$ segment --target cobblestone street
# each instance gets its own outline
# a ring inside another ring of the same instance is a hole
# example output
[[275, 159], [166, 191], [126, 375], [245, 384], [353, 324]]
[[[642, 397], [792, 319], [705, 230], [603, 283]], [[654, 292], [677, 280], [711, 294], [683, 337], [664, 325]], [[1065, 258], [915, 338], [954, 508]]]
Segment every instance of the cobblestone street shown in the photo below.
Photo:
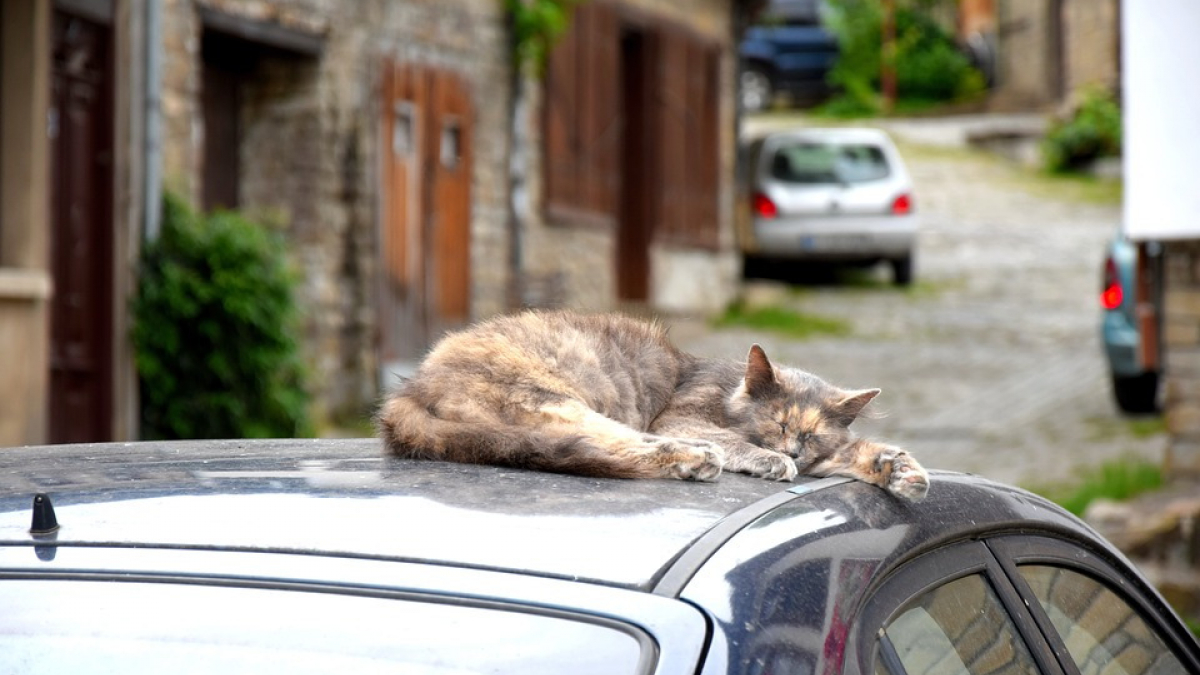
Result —
[[[916, 204], [923, 219], [914, 286], [906, 292], [886, 284], [789, 286], [773, 281], [747, 281], [745, 295], [752, 302], [781, 305], [806, 313], [850, 321], [852, 335], [797, 341], [742, 329], [711, 331], [698, 322], [681, 321], [672, 328], [676, 339], [685, 349], [707, 355], [742, 358], [750, 343], [758, 340], [777, 361], [796, 365], [846, 387], [879, 386], [884, 392], [872, 405], [883, 417], [857, 422], [860, 432], [884, 438], [908, 448], [929, 467], [966, 471], [1026, 486], [1068, 481], [1080, 468], [1125, 455], [1161, 461], [1164, 436], [1137, 437], [1112, 403], [1098, 332], [1098, 288], [1104, 244], [1118, 226], [1121, 207], [1062, 197], [1001, 159], [972, 151], [931, 147], [938, 130], [922, 125], [897, 124], [892, 128], [916, 182]], [[958, 145], [952, 135], [942, 145]]]

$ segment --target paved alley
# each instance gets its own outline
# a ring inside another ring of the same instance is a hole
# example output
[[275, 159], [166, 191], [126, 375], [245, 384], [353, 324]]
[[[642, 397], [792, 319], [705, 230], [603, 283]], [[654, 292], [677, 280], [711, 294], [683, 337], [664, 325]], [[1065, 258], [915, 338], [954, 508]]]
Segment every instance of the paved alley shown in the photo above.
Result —
[[845, 387], [880, 387], [884, 392], [872, 405], [881, 417], [855, 423], [861, 432], [886, 438], [908, 448], [929, 467], [967, 471], [1027, 486], [1068, 480], [1084, 466], [1124, 455], [1161, 460], [1163, 436], [1136, 437], [1113, 405], [1098, 335], [1100, 266], [1105, 242], [1118, 227], [1120, 206], [1064, 197], [1001, 159], [961, 149], [934, 148], [928, 144], [961, 145], [961, 136], [917, 123], [918, 134], [906, 134], [903, 122], [892, 128], [916, 182], [916, 201], [922, 221], [914, 287], [905, 291], [889, 286], [887, 270], [880, 268], [880, 284], [792, 286], [772, 281], [749, 281], [745, 292], [752, 301], [782, 305], [806, 313], [846, 320], [854, 327], [851, 336], [796, 341], [746, 330], [707, 331], [700, 323], [682, 321], [673, 329], [678, 343], [697, 353], [741, 359], [751, 342], [760, 341], [774, 359], [801, 367]]

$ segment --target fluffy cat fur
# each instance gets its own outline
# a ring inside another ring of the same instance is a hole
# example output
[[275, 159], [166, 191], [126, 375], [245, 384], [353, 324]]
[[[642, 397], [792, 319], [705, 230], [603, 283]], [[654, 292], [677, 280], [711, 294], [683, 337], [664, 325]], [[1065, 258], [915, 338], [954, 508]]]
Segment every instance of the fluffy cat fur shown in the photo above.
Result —
[[489, 320], [443, 338], [426, 357], [415, 374], [384, 402], [377, 417], [378, 430], [389, 452], [397, 456], [496, 465], [599, 477], [651, 477], [714, 481], [724, 469], [786, 482], [798, 475], [843, 475], [877, 485], [905, 499], [922, 499], [928, 488], [927, 472], [902, 449], [856, 437], [848, 427], [880, 390], [842, 390], [802, 370], [773, 365], [759, 346], [754, 344], [745, 363], [699, 358], [673, 347], [662, 326], [616, 315], [582, 315], [569, 312], [528, 312]]

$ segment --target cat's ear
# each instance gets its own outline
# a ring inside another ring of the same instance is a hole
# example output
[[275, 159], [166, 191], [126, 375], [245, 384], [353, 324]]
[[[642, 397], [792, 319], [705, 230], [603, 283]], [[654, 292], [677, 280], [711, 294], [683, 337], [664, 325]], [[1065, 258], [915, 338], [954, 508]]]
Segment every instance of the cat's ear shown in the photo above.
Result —
[[849, 426], [859, 415], [868, 403], [882, 392], [879, 388], [846, 392], [844, 398], [834, 405], [834, 418], [844, 426]]
[[759, 396], [773, 391], [777, 386], [777, 382], [775, 372], [764, 351], [757, 343], [751, 347], [748, 357], [745, 378], [745, 389], [752, 396]]

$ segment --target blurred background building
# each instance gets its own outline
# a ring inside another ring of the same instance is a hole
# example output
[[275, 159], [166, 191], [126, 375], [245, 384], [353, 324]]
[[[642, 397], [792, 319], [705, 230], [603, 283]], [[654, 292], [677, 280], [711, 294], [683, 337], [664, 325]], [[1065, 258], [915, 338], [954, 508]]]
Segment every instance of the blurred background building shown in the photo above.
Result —
[[[6, 0], [0, 7], [0, 345], [0, 444], [126, 439], [137, 436], [137, 385], [130, 342], [130, 300], [141, 242], [157, 234], [162, 193], [175, 192], [200, 209], [232, 208], [285, 233], [302, 278], [305, 359], [311, 367], [317, 419], [364, 414], [379, 396], [385, 374], [416, 358], [446, 329], [523, 305], [706, 313], [724, 305], [735, 292], [739, 271], [732, 234], [734, 205], [736, 30], [758, 3], [733, 1], [603, 0], [581, 4], [535, 85], [521, 88], [514, 73], [508, 13], [500, 0]], [[514, 152], [527, 158], [524, 168], [509, 165]]]

